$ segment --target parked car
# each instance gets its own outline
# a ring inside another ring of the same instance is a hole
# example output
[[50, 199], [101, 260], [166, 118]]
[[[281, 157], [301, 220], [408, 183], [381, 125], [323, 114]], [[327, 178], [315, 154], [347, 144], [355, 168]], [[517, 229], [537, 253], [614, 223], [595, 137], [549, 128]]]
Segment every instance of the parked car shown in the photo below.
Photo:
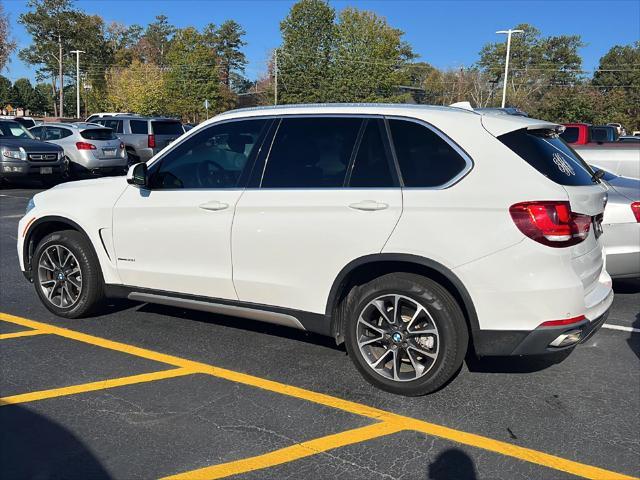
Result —
[[618, 141], [624, 143], [639, 143], [640, 141], [640, 136], [622, 136], [618, 138]]
[[626, 135], [626, 130], [623, 126], [622, 124], [613, 122], [611, 122], [606, 124], [607, 126], [611, 126], [615, 128], [618, 136], [622, 136]]
[[85, 119], [85, 122], [90, 123], [96, 120], [97, 119], [105, 117], [126, 116], [130, 116], [135, 115], [134, 113], [126, 112], [99, 112], [101, 113], [96, 113], [91, 115]]
[[82, 317], [98, 307], [103, 294], [275, 323], [334, 337], [345, 347], [360, 373], [375, 386], [404, 395], [422, 395], [440, 388], [459, 371], [469, 345], [477, 355], [535, 355], [569, 350], [592, 335], [605, 320], [613, 300], [611, 280], [604, 267], [600, 226], [608, 189], [593, 172], [558, 136], [559, 124], [512, 115], [482, 115], [459, 108], [375, 104], [267, 107], [227, 112], [190, 131], [149, 162], [132, 165], [126, 177], [72, 182], [35, 196], [18, 228], [19, 265], [48, 310], [67, 318]]
[[640, 144], [636, 143], [614, 142], [615, 143], [578, 145], [573, 146], [575, 150], [587, 163], [620, 176], [631, 177], [631, 178], [640, 179]]
[[31, 117], [15, 117], [13, 120], [19, 123], [28, 129], [36, 125], [36, 124], [35, 120]]
[[125, 174], [128, 167], [128, 157], [123, 143], [111, 129], [92, 123], [48, 123], [41, 126], [34, 127], [30, 130], [37, 138], [60, 146], [64, 149], [65, 155], [69, 162], [69, 171], [72, 178], [82, 177], [88, 175]]
[[561, 135], [562, 139], [569, 144], [579, 145], [583, 145], [591, 143], [609, 143], [617, 141], [618, 135], [616, 127], [611, 125], [595, 126], [584, 123], [568, 123], [563, 125], [565, 128]]
[[31, 177], [40, 179], [44, 183], [48, 185], [58, 181], [66, 175], [67, 168], [62, 148], [38, 140], [21, 124], [12, 120], [0, 120], [0, 183], [16, 179]]
[[118, 136], [124, 143], [132, 163], [147, 161], [166, 146], [184, 133], [181, 122], [175, 119], [162, 117], [121, 116], [117, 117], [102, 117], [93, 121], [114, 130]]
[[621, 278], [640, 277], [640, 180], [615, 175], [605, 171], [603, 179], [611, 188], [609, 192], [608, 202], [604, 214], [603, 225], [604, 233], [603, 238], [606, 255], [606, 268], [612, 278]]

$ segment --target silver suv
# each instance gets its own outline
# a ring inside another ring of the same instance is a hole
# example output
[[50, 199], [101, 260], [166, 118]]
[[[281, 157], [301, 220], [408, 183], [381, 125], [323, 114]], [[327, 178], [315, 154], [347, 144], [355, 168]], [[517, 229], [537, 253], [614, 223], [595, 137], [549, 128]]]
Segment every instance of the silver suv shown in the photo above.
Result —
[[125, 174], [128, 167], [128, 161], [123, 142], [117, 137], [113, 130], [94, 123], [77, 122], [79, 123], [48, 123], [30, 129], [31, 133], [41, 140], [61, 146], [64, 150], [65, 156], [69, 164], [69, 172], [72, 177], [91, 175], [114, 174]]
[[166, 146], [184, 133], [181, 122], [175, 119], [162, 117], [146, 117], [133, 115], [129, 116], [119, 115], [115, 117], [104, 117], [94, 120], [94, 122], [112, 129], [123, 142], [129, 158], [130, 164], [147, 161]]

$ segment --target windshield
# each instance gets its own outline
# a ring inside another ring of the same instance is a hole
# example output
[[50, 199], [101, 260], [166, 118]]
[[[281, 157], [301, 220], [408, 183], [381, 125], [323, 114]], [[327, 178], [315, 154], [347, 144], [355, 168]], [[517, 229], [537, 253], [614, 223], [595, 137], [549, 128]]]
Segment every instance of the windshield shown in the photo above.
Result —
[[0, 121], [0, 137], [5, 138], [14, 138], [33, 139], [35, 138], [25, 127], [18, 123], [14, 121]]

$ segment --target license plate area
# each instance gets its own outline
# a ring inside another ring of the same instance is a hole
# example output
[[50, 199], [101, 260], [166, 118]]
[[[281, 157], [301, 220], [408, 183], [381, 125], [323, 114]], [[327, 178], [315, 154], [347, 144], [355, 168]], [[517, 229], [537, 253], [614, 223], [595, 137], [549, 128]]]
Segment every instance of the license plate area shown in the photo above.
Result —
[[116, 155], [116, 149], [114, 148], [104, 148], [106, 149], [102, 149], [103, 155], [106, 157], [115, 157]]
[[51, 168], [53, 167], [40, 167], [40, 174], [52, 174], [53, 169]]

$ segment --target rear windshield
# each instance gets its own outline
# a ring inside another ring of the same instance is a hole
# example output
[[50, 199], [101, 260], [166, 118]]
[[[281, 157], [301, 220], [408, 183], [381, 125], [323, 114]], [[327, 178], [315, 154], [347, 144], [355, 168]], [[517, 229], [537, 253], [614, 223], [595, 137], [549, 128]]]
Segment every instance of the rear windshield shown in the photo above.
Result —
[[174, 121], [152, 121], [152, 127], [154, 135], [181, 135], [184, 131], [180, 122]]
[[533, 130], [521, 129], [499, 136], [498, 139], [538, 171], [553, 181], [561, 185], [574, 186], [592, 185], [594, 183], [592, 179], [593, 171], [576, 152], [554, 133], [548, 130]]
[[566, 127], [566, 128], [563, 133], [560, 134], [560, 136], [565, 142], [570, 143], [574, 143], [578, 141], [579, 135], [579, 128], [577, 127]]
[[80, 135], [84, 138], [90, 140], [113, 140], [118, 139], [113, 130], [105, 128], [106, 129], [91, 129], [80, 132]]

